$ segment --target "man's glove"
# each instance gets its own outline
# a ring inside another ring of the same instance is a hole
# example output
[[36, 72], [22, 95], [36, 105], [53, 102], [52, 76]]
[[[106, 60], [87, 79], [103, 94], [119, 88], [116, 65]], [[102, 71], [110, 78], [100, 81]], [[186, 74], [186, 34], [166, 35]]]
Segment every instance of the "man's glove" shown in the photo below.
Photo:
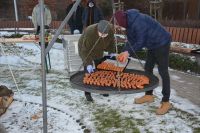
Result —
[[129, 56], [129, 55], [128, 51], [126, 51], [121, 53], [117, 56], [117, 60], [120, 62], [125, 63], [127, 60]]
[[92, 65], [88, 65], [87, 68], [88, 73], [90, 73], [94, 72]]
[[114, 53], [110, 53], [112, 54], [109, 54], [110, 58], [114, 57], [118, 54]]

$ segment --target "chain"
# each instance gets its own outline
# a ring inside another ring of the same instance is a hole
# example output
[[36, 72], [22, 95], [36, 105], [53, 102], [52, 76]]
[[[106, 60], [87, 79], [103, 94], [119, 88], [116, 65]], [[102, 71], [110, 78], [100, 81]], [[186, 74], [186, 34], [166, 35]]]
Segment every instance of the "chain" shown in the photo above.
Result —
[[[88, 53], [86, 57], [83, 61], [83, 62], [79, 68], [75, 73], [78, 73], [84, 65], [86, 61], [96, 46], [101, 38], [100, 35], [99, 37], [93, 46]], [[105, 31], [106, 30], [108, 25], [107, 24], [103, 31]], [[114, 17], [112, 17], [109, 22], [111, 22], [113, 18]]]
[[[17, 82], [16, 81], [15, 77], [11, 68], [8, 62], [8, 67], [9, 69], [14, 82], [18, 92], [20, 93]], [[2, 54], [5, 55], [5, 53], [2, 45], [0, 45], [1, 47]]]
[[[131, 49], [132, 53], [134, 53], [134, 54], [138, 60], [140, 65], [144, 71], [144, 66], [141, 61], [140, 59], [131, 45], [131, 44], [128, 40], [126, 35], [124, 34], [126, 34], [125, 31], [120, 28], [120, 32], [122, 32], [122, 36], [124, 37], [126, 42], [124, 43], [127, 43]], [[119, 23], [117, 22], [116, 20], [117, 24]]]
[[[16, 79], [10, 66], [9, 63], [7, 64], [12, 77], [15, 85], [17, 89], [17, 91], [19, 94], [20, 96], [21, 94], [22, 101], [21, 102], [25, 105], [28, 103], [22, 99], [25, 99], [22, 97], [22, 94], [20, 90], [19, 89], [18, 85], [16, 81]], [[6, 56], [5, 52], [2, 45], [0, 45], [3, 57], [4, 56]], [[6, 42], [4, 37], [1, 37], [2, 41], [3, 39], [2, 43], [5, 44], [7, 44], [4, 42]], [[20, 58], [26, 60], [26, 59], [21, 56], [20, 57]], [[26, 106], [24, 107], [26, 108], [23, 108], [28, 110]], [[36, 62], [35, 64], [31, 63], [36, 66]], [[30, 62], [29, 60], [28, 62]]]

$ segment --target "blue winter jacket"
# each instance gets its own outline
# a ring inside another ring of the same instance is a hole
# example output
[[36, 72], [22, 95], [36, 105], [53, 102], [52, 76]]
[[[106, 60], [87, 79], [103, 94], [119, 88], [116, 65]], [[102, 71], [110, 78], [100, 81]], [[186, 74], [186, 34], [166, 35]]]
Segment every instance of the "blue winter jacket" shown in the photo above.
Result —
[[155, 20], [151, 17], [147, 15], [140, 13], [138, 12], [140, 11], [133, 9], [131, 9], [126, 11], [127, 15], [127, 37], [128, 41], [125, 47], [124, 46], [124, 51], [128, 51], [129, 53], [133, 53], [133, 51], [137, 51], [140, 50], [145, 47], [145, 48], [149, 49], [149, 50], [158, 48], [161, 46], [165, 45], [169, 45], [171, 41], [171, 35], [165, 30], [163, 26], [162, 26]]
[[[103, 19], [103, 15], [100, 9], [96, 7], [93, 7], [94, 11], [94, 17], [93, 15], [94, 23], [94, 24], [99, 22], [99, 21]], [[90, 25], [87, 25], [87, 22], [89, 18], [88, 19], [89, 15], [88, 17], [89, 7], [86, 7], [83, 12], [82, 17], [82, 21], [83, 25], [87, 27], [88, 26]]]

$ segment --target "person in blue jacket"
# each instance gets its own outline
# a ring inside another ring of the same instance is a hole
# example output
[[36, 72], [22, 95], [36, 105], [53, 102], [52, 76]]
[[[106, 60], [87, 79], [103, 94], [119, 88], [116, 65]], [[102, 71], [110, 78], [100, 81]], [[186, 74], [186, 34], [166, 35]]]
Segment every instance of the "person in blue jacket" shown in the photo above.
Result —
[[[122, 27], [126, 28], [127, 42], [124, 48], [122, 53], [119, 54], [118, 59], [121, 62], [125, 62], [129, 56], [130, 55], [137, 51], [142, 50], [140, 49], [145, 48], [149, 51], [147, 53], [147, 57], [145, 65], [145, 72], [148, 73], [153, 74], [153, 69], [156, 63], [158, 66], [158, 70], [160, 75], [162, 79], [162, 91], [163, 97], [161, 102], [161, 106], [156, 110], [156, 114], [160, 115], [164, 114], [168, 112], [172, 106], [170, 102], [169, 103], [170, 93], [170, 79], [168, 71], [169, 61], [169, 52], [171, 40], [171, 36], [164, 28], [161, 24], [151, 17], [145, 14], [140, 13], [139, 11], [134, 9], [129, 9], [131, 10], [123, 11], [117, 11], [114, 15], [116, 19], [117, 24]], [[135, 99], [135, 104], [149, 103], [154, 101], [153, 90], [149, 91], [147, 91], [144, 96]]]
[[[71, 34], [74, 34], [74, 30], [75, 31], [79, 30], [80, 35], [81, 34], [83, 29], [82, 18], [82, 13], [84, 8], [83, 8], [81, 4], [79, 4], [75, 12], [73, 13], [68, 22], [68, 24], [70, 28]], [[77, 0], [72, 0], [72, 3], [67, 7], [66, 12], [68, 14], [72, 8], [76, 1]]]
[[87, 26], [100, 22], [98, 21], [103, 20], [104, 16], [103, 18], [103, 14], [100, 8], [98, 8], [93, 0], [89, 0], [87, 4], [87, 6], [84, 10], [83, 12], [82, 19], [84, 30]]

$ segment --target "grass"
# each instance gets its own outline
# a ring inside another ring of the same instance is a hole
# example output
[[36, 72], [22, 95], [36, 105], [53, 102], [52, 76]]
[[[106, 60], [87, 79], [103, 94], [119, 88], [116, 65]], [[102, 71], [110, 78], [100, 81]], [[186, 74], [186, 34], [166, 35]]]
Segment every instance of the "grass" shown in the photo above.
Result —
[[[199, 133], [200, 129], [200, 120], [194, 116], [194, 115], [182, 110], [176, 108], [172, 108], [176, 111], [177, 115], [174, 117], [177, 117], [188, 122], [188, 124], [192, 129], [193, 127], [194, 133]], [[198, 128], [196, 128], [197, 125]]]
[[193, 133], [200, 133], [200, 128], [194, 128], [193, 131]]
[[137, 124], [137, 125], [141, 126], [145, 126], [146, 124], [144, 119], [135, 119], [135, 120]]
[[145, 129], [145, 132], [148, 133], [154, 133], [150, 131], [149, 130], [149, 129]]
[[[102, 107], [100, 109], [96, 109], [95, 113], [94, 114], [95, 118], [93, 119], [97, 131], [95, 132], [102, 133], [126, 133], [124, 132], [138, 133], [140, 132], [138, 128], [138, 126], [145, 127], [147, 123], [146, 124], [145, 119], [135, 119], [131, 117], [126, 117], [124, 116], [116, 110], [112, 109], [106, 109]], [[189, 121], [187, 123], [187, 125], [193, 129], [193, 133], [199, 133], [200, 131], [199, 125], [200, 123], [199, 119], [194, 116], [194, 115], [176, 108], [173, 108], [173, 110], [177, 112], [175, 116], [176, 119], [176, 117], [181, 119], [185, 121]], [[165, 125], [167, 121], [163, 120], [159, 122], [161, 125]], [[145, 129], [145, 132], [150, 133], [152, 132], [148, 129]], [[160, 128], [160, 132], [164, 132], [165, 130], [162, 128]], [[155, 107], [153, 106], [149, 108], [155, 109]], [[174, 131], [169, 131], [172, 132]], [[129, 113], [131, 113], [130, 111]]]
[[158, 107], [152, 106], [150, 105], [148, 109], [149, 112], [154, 113], [155, 113], [155, 112], [157, 108]]
[[110, 133], [108, 132], [117, 133], [122, 133], [127, 132], [136, 133], [140, 133], [139, 129], [136, 127], [136, 123], [144, 124], [142, 120], [135, 120], [132, 118], [124, 117], [117, 112], [117, 110], [109, 109], [104, 109], [100, 108], [102, 109], [97, 109], [95, 113], [94, 112], [95, 120], [94, 118], [96, 129], [99, 133]]
[[9, 38], [20, 38], [24, 35], [20, 34], [16, 33], [18, 34], [6, 35], [2, 37]]

